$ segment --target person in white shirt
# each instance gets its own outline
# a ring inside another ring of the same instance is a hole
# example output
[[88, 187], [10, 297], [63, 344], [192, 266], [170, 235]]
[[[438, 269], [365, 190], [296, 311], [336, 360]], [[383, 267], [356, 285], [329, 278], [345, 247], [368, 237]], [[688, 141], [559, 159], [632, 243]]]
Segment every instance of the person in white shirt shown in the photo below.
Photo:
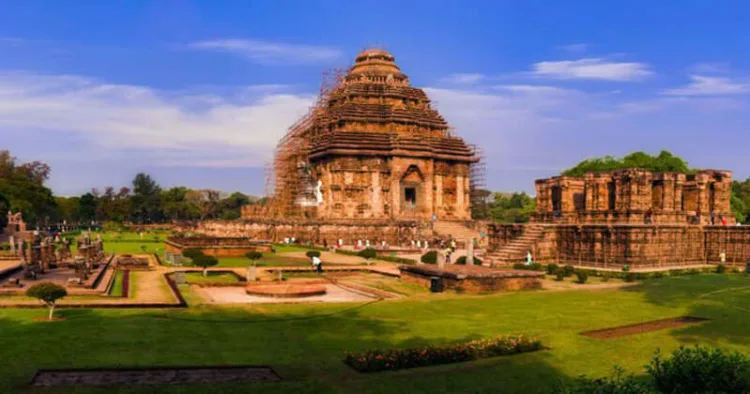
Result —
[[314, 256], [312, 259], [313, 266], [315, 271], [319, 274], [322, 273], [322, 262], [318, 256]]

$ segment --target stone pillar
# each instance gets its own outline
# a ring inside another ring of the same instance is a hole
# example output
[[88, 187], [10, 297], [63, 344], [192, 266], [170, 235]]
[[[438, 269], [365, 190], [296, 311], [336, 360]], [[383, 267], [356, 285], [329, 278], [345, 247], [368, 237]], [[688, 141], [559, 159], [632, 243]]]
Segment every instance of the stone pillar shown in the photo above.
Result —
[[444, 213], [442, 209], [443, 205], [443, 176], [439, 175], [435, 175], [435, 188], [434, 211], [440, 218]]
[[10, 236], [9, 240], [10, 248], [11, 255], [15, 256], [16, 254], [16, 242], [14, 236]]
[[470, 266], [474, 264], [474, 239], [472, 238], [467, 238], [466, 240], [467, 246], [466, 265]]
[[466, 208], [464, 184], [464, 176], [460, 175], [456, 175], [456, 186], [455, 190], [456, 194], [456, 204], [455, 211], [459, 213], [464, 212]]
[[381, 183], [381, 175], [379, 171], [373, 171], [371, 174], [371, 209], [373, 213], [373, 216], [378, 218], [383, 217], [383, 197]]
[[256, 266], [248, 266], [247, 268], [246, 277], [246, 281], [247, 283], [251, 283], [256, 281]]

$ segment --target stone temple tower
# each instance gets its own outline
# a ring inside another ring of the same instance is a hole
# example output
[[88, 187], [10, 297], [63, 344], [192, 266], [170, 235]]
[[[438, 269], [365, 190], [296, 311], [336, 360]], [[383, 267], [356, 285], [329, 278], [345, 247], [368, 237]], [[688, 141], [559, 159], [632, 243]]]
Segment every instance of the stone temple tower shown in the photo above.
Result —
[[430, 105], [430, 101], [423, 90], [410, 86], [408, 78], [396, 64], [394, 56], [382, 49], [369, 49], [358, 54], [353, 65], [337, 82], [335, 86], [323, 94], [310, 114], [294, 125], [277, 147], [274, 171], [273, 212], [269, 216], [333, 219], [429, 220], [434, 215], [443, 220], [470, 220], [470, 168], [479, 160], [473, 150], [461, 139], [451, 135], [446, 120]]

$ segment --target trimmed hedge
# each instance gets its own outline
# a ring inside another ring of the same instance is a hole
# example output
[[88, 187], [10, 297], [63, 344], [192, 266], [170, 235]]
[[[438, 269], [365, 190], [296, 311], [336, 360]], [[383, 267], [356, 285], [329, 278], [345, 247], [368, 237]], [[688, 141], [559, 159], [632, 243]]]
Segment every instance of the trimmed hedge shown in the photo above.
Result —
[[517, 264], [513, 264], [513, 268], [516, 269], [520, 270], [541, 271], [546, 271], [546, 267], [539, 263], [533, 263], [528, 265], [524, 263], [515, 263]]
[[360, 353], [347, 353], [343, 362], [359, 372], [375, 372], [389, 370], [396, 370], [426, 366], [446, 364], [469, 361], [487, 358], [535, 351], [543, 349], [542, 342], [536, 339], [523, 336], [509, 336], [490, 339], [482, 339], [440, 347], [427, 346], [419, 348], [399, 349], [373, 349]]
[[329, 251], [330, 249], [326, 247], [319, 246], [306, 244], [289, 244], [279, 243], [275, 243], [271, 245], [273, 246], [271, 247], [278, 247], [291, 246], [303, 249], [319, 251]]
[[437, 264], [437, 251], [429, 251], [421, 256], [421, 262], [425, 264], [430, 264], [434, 265]]

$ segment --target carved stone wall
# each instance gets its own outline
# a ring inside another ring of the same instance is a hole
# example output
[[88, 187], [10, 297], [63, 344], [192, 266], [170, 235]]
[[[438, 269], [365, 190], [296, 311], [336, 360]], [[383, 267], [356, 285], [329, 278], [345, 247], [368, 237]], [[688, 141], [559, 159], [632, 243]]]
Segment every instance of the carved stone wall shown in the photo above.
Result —
[[301, 242], [305, 243], [309, 241], [319, 245], [324, 244], [333, 245], [341, 238], [345, 244], [354, 244], [358, 240], [369, 240], [374, 245], [384, 241], [393, 246], [407, 244], [412, 240], [432, 240], [433, 236], [432, 228], [430, 222], [394, 221], [387, 220], [377, 221], [373, 220], [364, 222], [355, 220], [349, 221], [324, 220], [308, 221], [284, 221], [239, 220], [235, 221], [207, 221], [199, 223], [195, 231], [209, 236], [222, 237], [247, 237], [258, 240], [266, 240], [274, 242], [279, 242], [292, 237]]
[[656, 173], [639, 169], [627, 169], [608, 172], [589, 173], [582, 177], [555, 177], [536, 181], [537, 197], [537, 210], [534, 220], [538, 222], [557, 223], [608, 224], [719, 224], [723, 221], [730, 225], [736, 223], [730, 207], [732, 173], [728, 171], [704, 170], [694, 174]]
[[[741, 264], [750, 261], [750, 227], [725, 226], [649, 225], [546, 225], [543, 236], [530, 247], [537, 262], [546, 263], [566, 264], [604, 268], [620, 268], [626, 264], [635, 268], [647, 268], [712, 263], [719, 263], [722, 252], [726, 254], [726, 264]], [[489, 252], [499, 250], [523, 234], [525, 225], [494, 224], [489, 226]]]

